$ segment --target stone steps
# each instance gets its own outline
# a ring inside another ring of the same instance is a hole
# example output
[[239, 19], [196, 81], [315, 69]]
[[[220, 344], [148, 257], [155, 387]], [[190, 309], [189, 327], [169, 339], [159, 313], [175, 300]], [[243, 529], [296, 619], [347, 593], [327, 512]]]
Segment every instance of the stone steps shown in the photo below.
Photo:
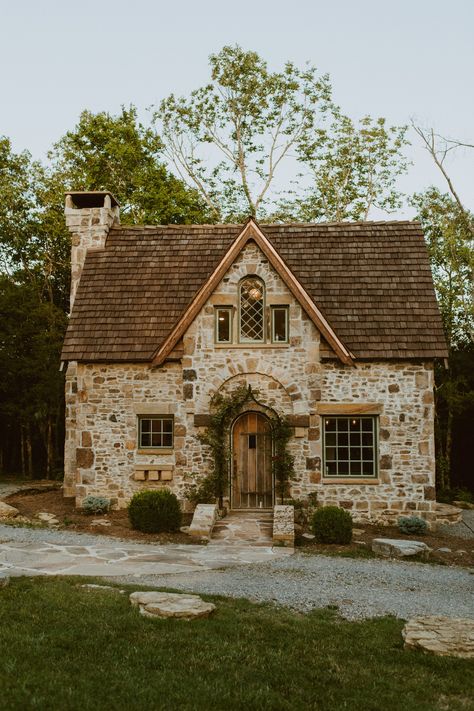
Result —
[[226, 517], [217, 521], [214, 526], [211, 537], [210, 544], [215, 545], [229, 545], [272, 546], [273, 522], [273, 511], [237, 510], [229, 512]]
[[451, 505], [437, 502], [435, 506], [436, 519], [436, 523], [441, 524], [454, 524], [462, 522], [462, 509]]

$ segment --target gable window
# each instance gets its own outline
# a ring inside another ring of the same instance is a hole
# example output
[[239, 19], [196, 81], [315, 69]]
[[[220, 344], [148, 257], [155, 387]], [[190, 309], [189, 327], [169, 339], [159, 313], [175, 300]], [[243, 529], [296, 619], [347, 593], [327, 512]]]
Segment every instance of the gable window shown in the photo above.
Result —
[[323, 418], [324, 446], [324, 476], [329, 477], [352, 477], [375, 478], [377, 474], [377, 418], [370, 416], [351, 416], [347, 417], [337, 416], [328, 416]]
[[260, 343], [264, 342], [264, 311], [265, 289], [264, 284], [258, 277], [250, 277], [243, 280], [240, 285], [239, 296], [239, 341], [245, 343]]
[[148, 448], [173, 448], [173, 417], [167, 416], [148, 416], [146, 417], [139, 417], [139, 448], [145, 449]]
[[232, 343], [232, 307], [216, 307], [215, 312], [215, 339], [217, 343]]
[[271, 339], [273, 343], [288, 343], [289, 337], [289, 320], [288, 316], [289, 314], [287, 306], [271, 306]]

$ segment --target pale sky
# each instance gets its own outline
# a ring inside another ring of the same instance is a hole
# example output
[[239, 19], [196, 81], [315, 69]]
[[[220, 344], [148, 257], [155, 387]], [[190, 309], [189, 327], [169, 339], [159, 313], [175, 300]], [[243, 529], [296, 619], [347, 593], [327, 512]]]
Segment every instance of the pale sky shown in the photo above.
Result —
[[[240, 0], [232, 3], [214, 0], [133, 0], [81, 0], [72, 4], [59, 0], [0, 0], [0, 133], [11, 137], [15, 150], [29, 149], [35, 158], [43, 158], [50, 145], [76, 123], [81, 110], [118, 112], [122, 104], [135, 104], [146, 120], [146, 108], [171, 93], [184, 94], [208, 81], [208, 54], [219, 51], [225, 44], [239, 44], [245, 49], [254, 49], [276, 70], [289, 58], [301, 67], [307, 60], [331, 76], [335, 98], [345, 112], [355, 119], [363, 115], [385, 116], [390, 124], [407, 123], [411, 116], [426, 126], [434, 126], [439, 133], [474, 143], [474, 0], [302, 0]], [[399, 185], [404, 192], [413, 193], [435, 183], [445, 190], [444, 182], [413, 134], [409, 155], [414, 164]], [[464, 150], [449, 160], [448, 168], [465, 204], [474, 210], [474, 150]], [[408, 207], [394, 216], [413, 217], [413, 211]]]

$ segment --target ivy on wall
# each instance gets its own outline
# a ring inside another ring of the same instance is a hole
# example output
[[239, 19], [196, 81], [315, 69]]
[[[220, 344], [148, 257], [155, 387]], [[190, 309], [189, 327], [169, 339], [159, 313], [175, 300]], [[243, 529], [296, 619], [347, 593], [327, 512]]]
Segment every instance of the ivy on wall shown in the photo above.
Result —
[[[263, 405], [256, 399], [258, 392], [252, 390], [251, 386], [246, 387], [242, 386], [228, 394], [216, 393], [211, 402], [211, 421], [205, 432], [199, 436], [199, 441], [209, 449], [212, 462], [211, 469], [207, 475], [187, 488], [187, 498], [193, 503], [212, 503], [216, 501], [221, 509], [223, 506], [223, 500], [228, 490], [230, 466], [230, 430], [233, 420], [242, 412], [245, 405], [250, 401]], [[294, 430], [286, 418], [279, 415], [272, 408], [265, 408], [271, 411], [270, 421], [274, 446], [274, 455], [272, 460], [276, 494], [281, 501], [288, 495], [289, 483], [294, 477], [294, 458], [286, 448]]]

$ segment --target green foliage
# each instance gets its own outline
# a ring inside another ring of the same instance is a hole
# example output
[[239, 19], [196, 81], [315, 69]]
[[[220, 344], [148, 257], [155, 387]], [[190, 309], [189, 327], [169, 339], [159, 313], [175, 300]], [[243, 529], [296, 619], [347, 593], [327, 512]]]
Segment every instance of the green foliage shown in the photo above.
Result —
[[52, 179], [62, 183], [62, 192], [67, 189], [82, 190], [110, 190], [121, 204], [121, 222], [133, 224], [168, 224], [209, 222], [210, 217], [196, 191], [188, 188], [167, 170], [161, 159], [162, 145], [161, 140], [151, 128], [145, 126], [138, 120], [136, 107], [131, 106], [115, 116], [105, 112], [93, 113], [89, 111], [82, 111], [78, 124], [73, 131], [68, 131], [55, 145], [50, 155]]
[[[212, 412], [210, 425], [203, 434], [199, 436], [200, 441], [209, 448], [212, 463], [210, 471], [206, 477], [200, 479], [187, 487], [187, 498], [194, 503], [210, 503], [217, 501], [221, 509], [223, 505], [223, 500], [228, 488], [230, 460], [230, 429], [232, 422], [241, 412], [245, 404], [258, 396], [258, 392], [253, 392], [250, 387], [239, 387], [229, 394], [215, 393], [211, 403]], [[272, 435], [275, 452], [273, 459], [273, 470], [275, 478], [277, 495], [283, 500], [288, 493], [288, 484], [294, 475], [294, 460], [287, 450], [287, 445], [293, 431], [286, 419], [279, 417], [276, 413], [271, 419]]]
[[175, 494], [167, 489], [160, 489], [158, 490], [146, 490], [138, 492], [133, 496], [128, 507], [128, 513], [133, 528], [146, 533], [157, 533], [178, 530], [181, 524], [181, 512], [179, 502]]
[[369, 116], [362, 117], [358, 126], [337, 107], [333, 107], [324, 124], [316, 127], [300, 141], [299, 154], [301, 162], [310, 172], [311, 185], [302, 196], [297, 197], [292, 208], [291, 203], [286, 207], [299, 219], [305, 221], [321, 221], [366, 220], [373, 207], [390, 213], [402, 206], [402, 197], [396, 188], [396, 179], [407, 171], [407, 162], [402, 151], [406, 144], [406, 126], [387, 126], [384, 118], [373, 119]]
[[210, 56], [211, 79], [206, 85], [192, 92], [189, 98], [170, 96], [161, 103], [155, 117], [169, 159], [200, 192], [216, 218], [234, 222], [249, 214], [257, 215], [261, 212], [279, 164], [295, 149], [304, 132], [313, 127], [319, 115], [326, 110], [330, 100], [331, 91], [328, 76], [318, 76], [315, 68], [309, 66], [301, 70], [288, 61], [280, 72], [271, 72], [267, 64], [256, 52], [246, 51], [237, 46], [226, 46], [217, 54]]
[[352, 530], [353, 524], [351, 515], [344, 509], [334, 506], [325, 506], [316, 510], [311, 521], [311, 528], [317, 542], [329, 544], [347, 544], [351, 542], [352, 538]]
[[443, 503], [451, 504], [455, 501], [457, 501], [470, 504], [474, 504], [474, 493], [465, 488], [461, 487], [456, 487], [454, 488], [441, 489], [437, 491], [437, 501]]
[[82, 508], [83, 512], [90, 515], [95, 514], [102, 514], [108, 512], [111, 504], [110, 499], [103, 497], [90, 495], [85, 497], [82, 503]]
[[399, 517], [398, 522], [398, 527], [401, 533], [408, 535], [424, 535], [427, 531], [428, 526], [426, 521], [420, 517], [414, 516], [408, 517]]

